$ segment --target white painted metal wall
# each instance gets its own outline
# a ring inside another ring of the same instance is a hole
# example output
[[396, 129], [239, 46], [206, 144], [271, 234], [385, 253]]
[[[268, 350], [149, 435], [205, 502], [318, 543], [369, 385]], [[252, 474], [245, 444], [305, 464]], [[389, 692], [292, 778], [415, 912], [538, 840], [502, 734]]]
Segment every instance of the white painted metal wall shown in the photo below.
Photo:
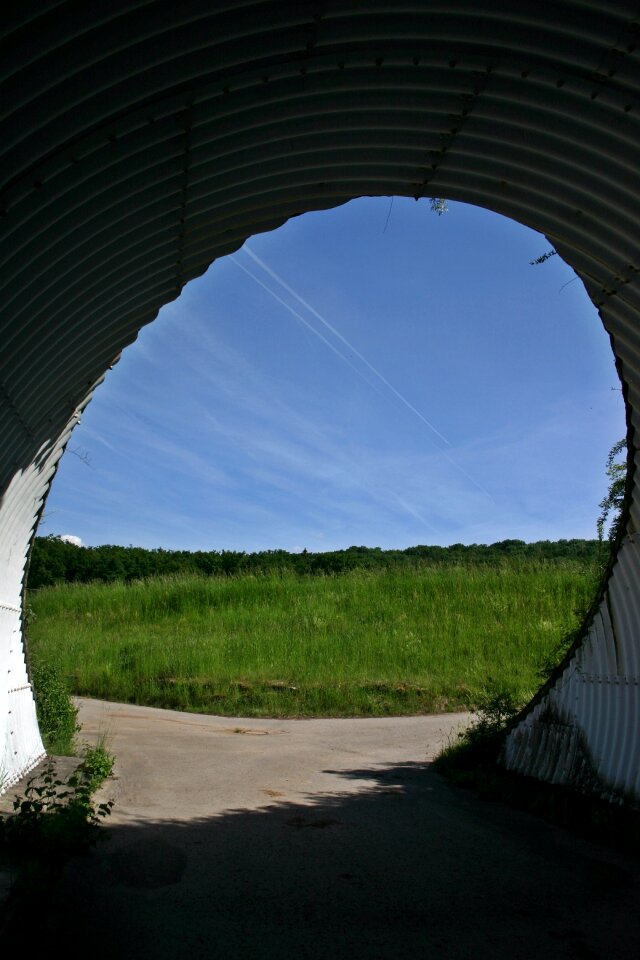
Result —
[[22, 583], [29, 545], [35, 524], [59, 459], [68, 439], [80, 416], [79, 410], [74, 415], [56, 444], [42, 446], [32, 466], [14, 476], [2, 499], [0, 514], [4, 535], [0, 542], [0, 582], [3, 592], [0, 602], [0, 746], [0, 793], [4, 791], [34, 767], [46, 755], [37, 724], [33, 692], [27, 668], [22, 626]]
[[4, 646], [0, 667], [3, 682], [0, 688], [0, 715], [3, 721], [0, 725], [3, 741], [0, 745], [3, 764], [0, 768], [0, 786], [4, 789], [11, 785], [23, 770], [28, 770], [43, 754], [43, 749], [34, 715], [32, 690], [27, 674], [23, 652], [21, 632], [21, 614], [18, 608], [0, 603], [0, 635], [8, 640]]

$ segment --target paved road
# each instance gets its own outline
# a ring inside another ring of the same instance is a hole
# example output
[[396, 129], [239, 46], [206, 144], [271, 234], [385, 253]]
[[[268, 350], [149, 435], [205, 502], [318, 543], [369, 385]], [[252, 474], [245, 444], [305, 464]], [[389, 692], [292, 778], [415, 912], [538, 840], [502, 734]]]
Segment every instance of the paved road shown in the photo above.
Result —
[[71, 937], [90, 958], [186, 958], [340, 960], [434, 957], [444, 960], [637, 959], [640, 955], [639, 864], [522, 813], [450, 787], [429, 768], [428, 760], [464, 718], [455, 716], [353, 720], [263, 720], [208, 717], [82, 700], [79, 711], [86, 740], [104, 733], [117, 759], [117, 778], [106, 791], [116, 800], [108, 841], [70, 865], [57, 892], [57, 936]]

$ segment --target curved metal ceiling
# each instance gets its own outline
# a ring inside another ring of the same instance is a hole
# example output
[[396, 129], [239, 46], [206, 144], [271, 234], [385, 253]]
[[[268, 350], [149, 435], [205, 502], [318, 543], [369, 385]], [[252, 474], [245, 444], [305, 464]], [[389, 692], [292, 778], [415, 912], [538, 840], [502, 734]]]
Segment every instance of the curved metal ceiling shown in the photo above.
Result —
[[[124, 0], [120, 2], [36, 0], [4, 11], [0, 34], [0, 236], [2, 267], [0, 422], [4, 441], [0, 458], [0, 666], [7, 664], [8, 689], [0, 685], [0, 741], [9, 783], [41, 754], [20, 636], [20, 592], [28, 548], [55, 466], [83, 406], [113, 359], [187, 282], [254, 233], [272, 229], [292, 215], [337, 205], [359, 195], [443, 196], [489, 207], [543, 232], [582, 278], [610, 334], [627, 401], [632, 445], [638, 416], [640, 376], [640, 205], [638, 171], [640, 140], [640, 6], [630, 2], [494, 0], [323, 2]], [[607, 588], [579, 647], [509, 738], [505, 762], [514, 769], [603, 791], [640, 798], [640, 722], [638, 501], [634, 486], [626, 535]]]

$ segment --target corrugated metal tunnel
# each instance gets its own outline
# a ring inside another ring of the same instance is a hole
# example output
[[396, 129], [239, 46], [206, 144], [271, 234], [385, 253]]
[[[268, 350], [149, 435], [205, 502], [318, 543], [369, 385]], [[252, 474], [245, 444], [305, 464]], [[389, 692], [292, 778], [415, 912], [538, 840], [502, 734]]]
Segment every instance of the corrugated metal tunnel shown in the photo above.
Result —
[[[123, 0], [117, 3], [32, 0], [3, 11], [0, 45], [0, 208], [2, 253], [0, 523], [0, 771], [5, 788], [34, 765], [42, 753], [21, 637], [21, 597], [26, 557], [57, 462], [86, 402], [114, 358], [185, 284], [254, 233], [272, 229], [296, 214], [334, 206], [361, 195], [440, 196], [485, 206], [542, 232], [582, 279], [609, 332], [625, 394], [632, 455], [640, 411], [640, 56], [640, 6], [621, 0], [544, 4], [518, 0], [322, 2]], [[640, 551], [637, 538], [639, 499], [635, 482], [629, 500], [625, 534], [606, 587], [580, 642], [510, 735], [504, 761], [510, 768], [555, 782], [571, 783], [606, 796], [640, 800]]]

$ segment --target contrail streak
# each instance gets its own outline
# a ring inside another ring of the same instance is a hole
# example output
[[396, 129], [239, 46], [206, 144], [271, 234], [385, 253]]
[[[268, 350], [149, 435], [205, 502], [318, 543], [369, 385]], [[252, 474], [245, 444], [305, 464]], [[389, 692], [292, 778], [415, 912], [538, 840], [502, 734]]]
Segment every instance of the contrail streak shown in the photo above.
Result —
[[[283, 306], [298, 320], [321, 340], [338, 356], [354, 370], [366, 383], [379, 393], [377, 385], [364, 376], [360, 370], [304, 318], [257, 277], [243, 265], [231, 254], [228, 258], [279, 303]], [[432, 531], [437, 532], [435, 527], [431, 524], [413, 507], [393, 491], [389, 490], [386, 495], [392, 498], [410, 515]], [[353, 471], [350, 471], [350, 480], [371, 497], [371, 490], [354, 478]]]
[[333, 352], [341, 359], [362, 379], [377, 392], [380, 393], [375, 383], [367, 378], [358, 367], [354, 364], [310, 323], [301, 315], [241, 263], [236, 258], [234, 255], [230, 255], [229, 259], [252, 279], [289, 312], [302, 324], [324, 343]]
[[[315, 317], [363, 363], [400, 401], [450, 448], [451, 442], [385, 378], [353, 345], [349, 340], [318, 312], [245, 244], [242, 248], [255, 263], [259, 266], [308, 311]], [[361, 371], [353, 364], [295, 310], [233, 257], [230, 258], [275, 299], [288, 310], [342, 359], [371, 386], [376, 389], [375, 385], [362, 375]], [[445, 450], [440, 450], [441, 455], [474, 486], [495, 503], [493, 496], [452, 458]]]
[[338, 339], [364, 363], [367, 368], [413, 413], [434, 433], [448, 446], [452, 446], [450, 441], [385, 378], [383, 374], [360, 353], [347, 338], [342, 335], [335, 327], [320, 314], [265, 263], [245, 244], [244, 251], [268, 274], [327, 328]]

